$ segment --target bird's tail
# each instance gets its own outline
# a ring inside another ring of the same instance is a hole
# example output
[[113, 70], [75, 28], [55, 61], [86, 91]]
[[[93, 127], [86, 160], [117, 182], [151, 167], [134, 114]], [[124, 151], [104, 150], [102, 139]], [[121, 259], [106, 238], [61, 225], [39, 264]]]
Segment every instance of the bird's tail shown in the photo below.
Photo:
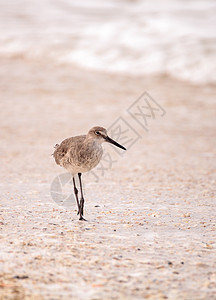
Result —
[[56, 144], [54, 147], [55, 151], [50, 155], [53, 156], [54, 156], [54, 154], [56, 150], [59, 146], [59, 144]]

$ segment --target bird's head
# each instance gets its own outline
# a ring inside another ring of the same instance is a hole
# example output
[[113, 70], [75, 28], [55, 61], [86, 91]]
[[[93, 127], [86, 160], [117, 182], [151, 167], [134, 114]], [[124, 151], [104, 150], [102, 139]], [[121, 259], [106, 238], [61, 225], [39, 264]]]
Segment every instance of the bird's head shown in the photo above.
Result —
[[124, 150], [126, 150], [127, 149], [112, 139], [108, 136], [107, 131], [105, 128], [98, 126], [94, 126], [87, 134], [96, 140], [101, 143], [106, 142], [108, 142]]

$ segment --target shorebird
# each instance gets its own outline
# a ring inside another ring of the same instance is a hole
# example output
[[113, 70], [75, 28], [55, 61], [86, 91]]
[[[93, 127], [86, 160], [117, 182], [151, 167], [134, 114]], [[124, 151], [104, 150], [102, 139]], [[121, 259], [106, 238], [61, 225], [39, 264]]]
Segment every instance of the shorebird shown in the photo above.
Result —
[[[56, 163], [62, 167], [64, 167], [68, 172], [72, 174], [74, 190], [74, 193], [76, 198], [78, 209], [79, 220], [83, 220], [86, 221], [83, 216], [84, 214], [84, 201], [82, 184], [81, 177], [82, 173], [87, 172], [96, 167], [100, 161], [103, 153], [102, 142], [108, 142], [124, 150], [127, 149], [109, 137], [105, 128], [96, 126], [89, 130], [88, 135], [82, 135], [68, 138], [62, 141], [60, 145], [56, 144], [54, 148], [55, 148], [53, 155]], [[78, 195], [78, 190], [75, 183], [75, 176], [78, 175], [80, 187], [81, 197], [79, 202]]]

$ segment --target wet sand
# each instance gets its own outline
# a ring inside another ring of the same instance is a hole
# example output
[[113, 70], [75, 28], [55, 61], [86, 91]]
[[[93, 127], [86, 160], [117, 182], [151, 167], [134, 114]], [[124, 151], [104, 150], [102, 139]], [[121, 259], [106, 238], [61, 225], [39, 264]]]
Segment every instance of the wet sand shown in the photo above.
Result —
[[[18, 58], [1, 60], [1, 119], [1, 151], [0, 254], [0, 299], [179, 299], [214, 299], [216, 291], [216, 245], [215, 226], [216, 222], [215, 201], [215, 126], [215, 102], [216, 86], [197, 86], [163, 77], [132, 77], [111, 75], [83, 70], [67, 65], [55, 65], [50, 61], [28, 61]], [[88, 222], [78, 222], [75, 204], [70, 207], [58, 205], [50, 196], [50, 187], [56, 176], [65, 172], [55, 164], [51, 155], [53, 146], [67, 137], [85, 133], [94, 125], [108, 127], [121, 116], [130, 124], [140, 136], [139, 140], [112, 165], [97, 182], [84, 174], [86, 202], [86, 217]], [[164, 116], [149, 120], [149, 129], [147, 133], [127, 112], [128, 108], [145, 90], [167, 111]]]

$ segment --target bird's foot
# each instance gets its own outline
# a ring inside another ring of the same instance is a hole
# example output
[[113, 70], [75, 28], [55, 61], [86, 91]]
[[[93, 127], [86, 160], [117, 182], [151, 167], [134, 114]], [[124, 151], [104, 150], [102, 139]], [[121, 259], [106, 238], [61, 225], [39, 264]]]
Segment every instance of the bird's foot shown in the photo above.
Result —
[[81, 215], [79, 219], [79, 220], [86, 221], [88, 221]]

